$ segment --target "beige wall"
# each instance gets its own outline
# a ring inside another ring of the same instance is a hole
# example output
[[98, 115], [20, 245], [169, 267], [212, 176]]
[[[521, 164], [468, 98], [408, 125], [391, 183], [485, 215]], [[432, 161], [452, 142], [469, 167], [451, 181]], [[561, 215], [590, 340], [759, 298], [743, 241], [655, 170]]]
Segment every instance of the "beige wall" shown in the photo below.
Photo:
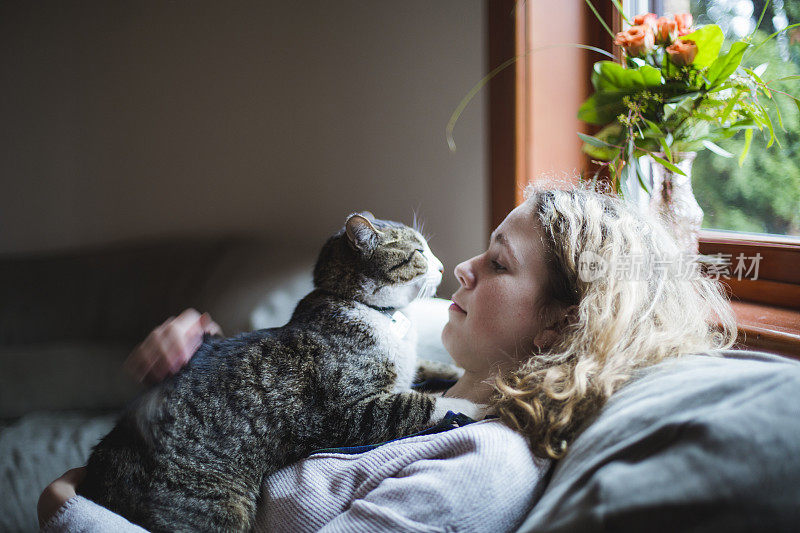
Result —
[[441, 294], [449, 295], [456, 285], [451, 271], [456, 262], [482, 249], [488, 229], [485, 150], [485, 92], [468, 107], [456, 129], [457, 153], [448, 152], [444, 127], [460, 99], [485, 72], [483, 2], [478, 0], [352, 1], [93, 1], [57, 0], [34, 2], [19, 0], [0, 4], [0, 132], [0, 254], [40, 251], [157, 235], [243, 231], [267, 233], [281, 240], [319, 242], [340, 225], [348, 211], [368, 209], [381, 217], [410, 221], [412, 210], [417, 209], [448, 272]]

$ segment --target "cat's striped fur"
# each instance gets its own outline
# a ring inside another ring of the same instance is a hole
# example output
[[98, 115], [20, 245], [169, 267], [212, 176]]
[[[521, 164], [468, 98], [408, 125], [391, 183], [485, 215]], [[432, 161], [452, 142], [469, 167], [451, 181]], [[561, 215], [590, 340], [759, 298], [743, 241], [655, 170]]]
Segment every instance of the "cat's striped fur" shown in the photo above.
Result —
[[79, 493], [153, 531], [244, 531], [251, 527], [263, 477], [317, 449], [379, 442], [421, 430], [440, 419], [449, 408], [475, 417], [478, 408], [466, 400], [436, 398], [408, 390], [416, 372], [453, 374], [455, 369], [432, 365], [417, 366], [414, 331], [395, 331], [390, 314], [420, 295], [430, 295], [441, 280], [441, 266], [418, 231], [365, 213], [348, 217], [345, 227], [325, 243], [314, 271], [315, 289], [299, 303], [289, 323], [281, 328], [261, 330], [225, 339], [208, 337], [184, 370], [144, 394], [125, 412], [114, 429], [94, 448]]

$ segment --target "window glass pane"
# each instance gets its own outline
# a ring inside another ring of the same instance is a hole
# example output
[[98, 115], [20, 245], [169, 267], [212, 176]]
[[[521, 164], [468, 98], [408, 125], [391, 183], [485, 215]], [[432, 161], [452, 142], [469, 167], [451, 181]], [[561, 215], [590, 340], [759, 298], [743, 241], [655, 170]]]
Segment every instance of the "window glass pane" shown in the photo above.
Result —
[[[768, 108], [781, 146], [766, 147], [767, 141], [756, 131], [748, 154], [741, 168], [737, 159], [744, 146], [744, 136], [742, 132], [732, 139], [717, 144], [736, 156], [727, 159], [704, 149], [699, 153], [693, 167], [693, 185], [698, 201], [705, 211], [703, 227], [719, 229], [800, 236], [800, 116], [799, 107], [788, 97], [777, 92], [781, 91], [800, 97], [800, 79], [770, 82], [778, 78], [800, 75], [800, 26], [782, 34], [767, 43], [746, 59], [745, 66], [753, 68], [764, 63], [769, 64], [761, 78], [774, 89], [773, 100], [763, 99], [762, 103]], [[764, 6], [764, 0], [685, 0], [681, 2], [663, 1], [663, 11], [681, 11], [689, 7], [697, 25], [717, 23], [726, 34], [726, 39], [740, 39], [752, 32]], [[774, 32], [800, 21], [800, 0], [773, 0], [769, 5], [761, 25], [752, 42], [757, 45]]]

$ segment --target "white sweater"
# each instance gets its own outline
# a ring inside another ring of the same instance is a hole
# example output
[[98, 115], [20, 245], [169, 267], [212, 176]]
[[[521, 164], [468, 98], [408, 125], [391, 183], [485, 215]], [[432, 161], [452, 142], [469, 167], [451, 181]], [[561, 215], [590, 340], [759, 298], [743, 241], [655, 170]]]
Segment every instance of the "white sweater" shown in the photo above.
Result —
[[[485, 420], [436, 434], [410, 437], [387, 443], [367, 452], [354, 454], [322, 452], [282, 469], [265, 480], [255, 530], [296, 532], [315, 531], [369, 532], [394, 531], [429, 532], [493, 532], [513, 531], [523, 520], [544, 489], [544, 479], [551, 462], [533, 458], [523, 437], [496, 420]], [[143, 531], [111, 512], [79, 496], [70, 499], [48, 523], [43, 531]]]

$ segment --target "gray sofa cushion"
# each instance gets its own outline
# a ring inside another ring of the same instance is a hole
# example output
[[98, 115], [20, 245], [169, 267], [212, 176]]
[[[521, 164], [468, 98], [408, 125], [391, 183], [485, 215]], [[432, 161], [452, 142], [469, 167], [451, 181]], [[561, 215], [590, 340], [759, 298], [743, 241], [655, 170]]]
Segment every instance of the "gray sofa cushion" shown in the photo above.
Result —
[[121, 341], [138, 342], [156, 325], [185, 307], [201, 305], [201, 296], [209, 271], [232, 245], [229, 239], [185, 238], [165, 241], [124, 243], [86, 249], [46, 253], [16, 257], [0, 256], [0, 345], [14, 345], [49, 342], [76, 341]]
[[78, 409], [107, 410], [119, 408], [132, 398], [138, 390], [132, 379], [125, 375], [122, 364], [132, 348], [130, 344], [121, 343], [81, 342], [61, 342], [12, 346], [0, 346], [0, 420], [16, 417], [38, 410], [69, 410]]
[[800, 363], [760, 352], [724, 351], [724, 357], [691, 356], [657, 365], [615, 394], [598, 417], [575, 441], [567, 455], [556, 467], [548, 487], [519, 531], [529, 532], [636, 531], [796, 531], [800, 524]]

